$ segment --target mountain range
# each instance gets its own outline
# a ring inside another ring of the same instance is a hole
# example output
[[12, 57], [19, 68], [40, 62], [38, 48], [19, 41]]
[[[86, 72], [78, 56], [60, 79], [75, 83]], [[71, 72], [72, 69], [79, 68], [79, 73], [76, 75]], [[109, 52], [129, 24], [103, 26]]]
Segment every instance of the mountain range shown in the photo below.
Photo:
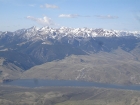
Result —
[[119, 83], [124, 84], [122, 83], [130, 84], [128, 83], [136, 84], [140, 84], [140, 67], [138, 66], [140, 63], [140, 32], [138, 31], [129, 32], [125, 31], [110, 30], [102, 29], [80, 28], [71, 28], [63, 27], [55, 29], [56, 28], [44, 27], [40, 28], [34, 27], [26, 29], [21, 29], [14, 32], [10, 32], [8, 31], [4, 32], [0, 32], [0, 63], [1, 61], [0, 70], [0, 77], [1, 81], [13, 79], [23, 78], [25, 79], [29, 78], [54, 79], [77, 80], [91, 81], [107, 83]]

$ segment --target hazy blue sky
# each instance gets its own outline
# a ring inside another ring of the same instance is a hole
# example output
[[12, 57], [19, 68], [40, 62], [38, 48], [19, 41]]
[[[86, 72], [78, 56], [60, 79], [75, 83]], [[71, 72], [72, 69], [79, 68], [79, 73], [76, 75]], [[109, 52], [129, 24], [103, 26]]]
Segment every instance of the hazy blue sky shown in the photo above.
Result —
[[122, 30], [135, 31], [135, 30], [140, 31], [140, 0], [0, 0], [0, 31], [14, 31], [18, 29], [24, 28], [28, 28], [32, 26], [43, 27], [43, 26], [58, 27], [64, 26], [67, 27], [80, 27], [97, 28], [114, 29], [118, 30]]

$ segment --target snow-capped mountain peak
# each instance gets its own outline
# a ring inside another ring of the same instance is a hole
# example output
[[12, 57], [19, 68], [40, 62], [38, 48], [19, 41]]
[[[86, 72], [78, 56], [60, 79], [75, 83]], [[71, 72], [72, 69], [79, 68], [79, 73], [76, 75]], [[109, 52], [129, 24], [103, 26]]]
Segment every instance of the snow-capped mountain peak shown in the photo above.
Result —
[[[21, 29], [16, 31], [11, 34], [11, 35], [15, 35], [22, 38], [22, 37], [24, 38], [33, 40], [36, 39], [46, 40], [48, 38], [56, 39], [60, 39], [64, 37], [75, 38], [85, 38], [92, 37], [90, 38], [99, 37], [114, 37], [131, 36], [140, 37], [140, 32], [138, 31], [131, 32], [123, 31], [114, 30], [110, 30], [99, 28], [100, 29], [84, 28], [72, 28], [64, 27], [56, 28], [52, 28], [47, 26], [40, 28], [38, 28], [34, 26], [33, 27], [26, 29]], [[0, 35], [6, 35], [7, 33], [8, 32], [3, 33], [5, 32], [0, 32]]]

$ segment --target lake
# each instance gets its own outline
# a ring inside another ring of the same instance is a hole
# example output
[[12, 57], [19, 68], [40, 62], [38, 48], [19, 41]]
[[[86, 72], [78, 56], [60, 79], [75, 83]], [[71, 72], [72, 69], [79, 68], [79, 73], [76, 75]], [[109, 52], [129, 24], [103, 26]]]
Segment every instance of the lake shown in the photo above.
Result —
[[120, 85], [110, 84], [100, 83], [92, 82], [80, 81], [64, 80], [48, 80], [32, 79], [18, 79], [20, 80], [16, 80], [9, 82], [2, 83], [5, 85], [12, 85], [16, 86], [29, 87], [33, 88], [36, 87], [44, 87], [53, 86], [58, 87], [56, 86], [60, 87], [65, 86], [80, 87], [92, 87], [107, 88], [121, 89], [136, 90], [140, 90], [140, 85]]

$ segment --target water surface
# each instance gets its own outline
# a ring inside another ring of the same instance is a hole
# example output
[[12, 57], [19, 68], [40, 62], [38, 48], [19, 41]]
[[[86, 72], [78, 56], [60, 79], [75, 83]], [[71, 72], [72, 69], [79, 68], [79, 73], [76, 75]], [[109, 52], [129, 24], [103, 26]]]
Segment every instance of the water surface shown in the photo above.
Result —
[[35, 87], [42, 87], [53, 86], [57, 87], [58, 86], [63, 86], [61, 87], [65, 86], [80, 87], [93, 87], [108, 88], [122, 89], [135, 90], [140, 90], [140, 85], [120, 85], [110, 84], [100, 83], [92, 82], [80, 81], [64, 80], [42, 80], [38, 79], [40, 80], [36, 79], [18, 79], [20, 80], [15, 80], [10, 82], [2, 83], [5, 85], [12, 85], [17, 86], [30, 87], [34, 88]]

